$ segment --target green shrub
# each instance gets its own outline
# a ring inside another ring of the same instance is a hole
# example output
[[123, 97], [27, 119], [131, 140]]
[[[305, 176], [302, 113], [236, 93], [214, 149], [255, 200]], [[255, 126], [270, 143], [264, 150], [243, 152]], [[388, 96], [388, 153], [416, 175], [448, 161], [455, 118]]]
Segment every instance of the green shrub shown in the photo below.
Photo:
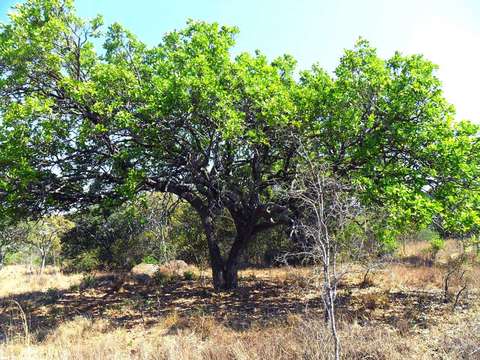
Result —
[[155, 265], [159, 264], [159, 262], [154, 256], [148, 255], [149, 256], [145, 256], [142, 260], [142, 263], [148, 264]]
[[95, 249], [83, 252], [72, 259], [68, 260], [64, 262], [64, 270], [68, 272], [91, 272], [95, 270], [99, 267], [101, 263], [99, 257], [99, 253], [98, 249]]
[[183, 275], [184, 280], [190, 281], [191, 280], [196, 280], [198, 278], [196, 274], [192, 271], [188, 270], [184, 272]]
[[431, 243], [432, 241], [436, 242], [438, 238], [439, 240], [439, 234], [435, 231], [429, 228], [425, 228], [417, 232], [415, 237], [417, 241], [423, 241]]
[[48, 305], [56, 303], [60, 298], [61, 297], [61, 293], [58, 289], [54, 288], [49, 288], [45, 293], [42, 298], [43, 302]]
[[4, 265], [13, 265], [25, 263], [27, 262], [27, 256], [28, 255], [23, 252], [15, 252], [11, 253], [6, 253], [4, 261]]
[[439, 251], [443, 249], [445, 245], [445, 241], [437, 235], [437, 237], [433, 237], [430, 241], [429, 240], [430, 246], [429, 250], [432, 261], [433, 259], [434, 261]]
[[83, 276], [82, 280], [79, 287], [82, 291], [83, 290], [94, 287], [96, 285], [97, 281], [96, 277], [93, 274], [89, 273], [85, 273]]
[[69, 291], [74, 292], [78, 292], [80, 290], [80, 286], [78, 284], [74, 284], [69, 287]]

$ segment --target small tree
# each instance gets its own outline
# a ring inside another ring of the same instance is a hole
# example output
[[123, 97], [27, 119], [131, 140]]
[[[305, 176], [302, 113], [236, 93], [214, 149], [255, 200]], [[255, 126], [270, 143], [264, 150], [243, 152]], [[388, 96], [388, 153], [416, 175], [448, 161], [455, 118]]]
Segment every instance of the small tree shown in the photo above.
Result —
[[27, 224], [28, 234], [25, 238], [24, 241], [27, 245], [32, 247], [39, 254], [41, 263], [40, 273], [43, 273], [48, 256], [52, 256], [56, 258], [60, 252], [61, 248], [61, 237], [69, 230], [74, 227], [74, 223], [60, 215], [53, 215], [51, 216], [45, 217], [34, 223]]
[[0, 270], [3, 266], [5, 261], [6, 256], [10, 253], [16, 250], [20, 242], [25, 236], [26, 234], [21, 227], [4, 224], [0, 224]]
[[139, 207], [140, 214], [145, 223], [142, 237], [150, 239], [151, 252], [160, 263], [164, 263], [176, 257], [176, 245], [171, 240], [171, 236], [173, 225], [173, 220], [177, 207], [181, 202], [179, 198], [169, 193], [164, 194], [160, 193], [153, 193], [146, 197]]
[[[463, 251], [459, 256], [451, 256], [445, 265], [443, 280], [443, 294], [445, 303], [453, 302], [452, 311], [454, 311], [458, 304], [463, 293], [464, 293], [468, 290], [470, 280], [468, 274], [468, 255]], [[457, 288], [452, 292], [452, 288]]]
[[300, 254], [313, 263], [315, 271], [321, 284], [321, 294], [325, 311], [325, 319], [328, 323], [334, 340], [335, 359], [340, 359], [340, 340], [336, 329], [335, 306], [338, 282], [346, 272], [338, 270], [337, 259], [341, 249], [350, 239], [346, 239], [346, 230], [353, 220], [361, 214], [362, 208], [351, 187], [333, 176], [329, 166], [307, 161], [307, 163], [298, 174], [289, 192], [289, 196], [296, 204], [302, 215], [297, 221], [295, 230], [300, 236], [304, 251]]

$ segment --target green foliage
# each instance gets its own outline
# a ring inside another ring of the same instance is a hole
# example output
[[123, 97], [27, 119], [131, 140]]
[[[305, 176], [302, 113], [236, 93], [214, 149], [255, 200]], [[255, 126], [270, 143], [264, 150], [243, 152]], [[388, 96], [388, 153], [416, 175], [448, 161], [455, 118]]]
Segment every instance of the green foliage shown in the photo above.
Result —
[[71, 259], [64, 261], [63, 267], [66, 272], [82, 272], [86, 273], [91, 272], [99, 268], [101, 264], [99, 253], [98, 249], [92, 249], [78, 254]]
[[10, 253], [7, 253], [5, 256], [4, 261], [4, 265], [12, 265], [24, 263], [26, 259], [23, 253], [19, 252], [14, 252]]
[[[76, 219], [76, 226], [62, 238], [62, 252], [67, 268], [81, 272], [83, 267], [82, 263], [93, 257], [97, 267], [103, 266], [109, 268], [128, 269], [141, 262], [155, 264], [167, 262], [177, 257], [191, 263], [197, 263], [207, 258], [207, 253], [205, 240], [200, 223], [190, 207], [186, 202], [179, 202], [174, 207], [170, 201], [164, 202], [164, 198], [159, 194], [149, 193], [114, 210], [106, 217], [97, 215], [93, 212], [81, 216]], [[164, 207], [172, 207], [168, 213], [164, 213]]]
[[6, 264], [19, 263], [22, 257], [23, 253], [22, 244], [27, 236], [27, 232], [24, 226], [20, 225], [15, 225], [11, 224], [11, 219], [7, 218], [0, 218], [0, 268]]
[[33, 222], [25, 223], [27, 234], [22, 242], [36, 251], [40, 259], [40, 264], [43, 269], [49, 256], [54, 257], [54, 258], [59, 256], [61, 249], [61, 237], [71, 229], [74, 227], [74, 223], [63, 216], [59, 215], [52, 215]]
[[[213, 23], [189, 21], [184, 29], [167, 33], [157, 46], [149, 47], [117, 23], [103, 31], [101, 17], [86, 21], [76, 15], [72, 0], [28, 0], [16, 7], [7, 24], [0, 25], [0, 165], [0, 215], [16, 220], [54, 211], [84, 210], [94, 208], [98, 212], [70, 233], [64, 253], [71, 259], [81, 252], [98, 249], [100, 259], [116, 267], [129, 267], [151, 254], [163, 262], [176, 255], [202, 262], [206, 256], [206, 238], [210, 238], [210, 261], [222, 269], [228, 256], [244, 254], [264, 232], [280, 226], [289, 226], [298, 215], [292, 203], [279, 197], [279, 188], [288, 187], [305, 158], [331, 164], [332, 174], [360, 190], [359, 198], [363, 205], [381, 209], [384, 215], [372, 224], [375, 236], [387, 251], [395, 247], [395, 237], [413, 225], [419, 229], [436, 222], [444, 231], [464, 235], [480, 227], [480, 194], [479, 127], [469, 122], [454, 122], [454, 108], [444, 99], [435, 66], [422, 56], [397, 54], [382, 60], [367, 41], [360, 39], [352, 50], [346, 50], [332, 76], [318, 66], [295, 77], [295, 60], [287, 54], [270, 62], [263, 53], [231, 55], [238, 29]], [[133, 203], [136, 196], [148, 192], [165, 192], [190, 204], [179, 217], [195, 227], [175, 225], [175, 220], [163, 227], [144, 228], [145, 210]], [[103, 53], [97, 53], [94, 44], [103, 44]], [[298, 153], [300, 142], [306, 147], [306, 153]], [[224, 214], [233, 222], [225, 227]], [[145, 244], [156, 244], [146, 251]], [[175, 241], [167, 241], [175, 233]]]
[[159, 263], [157, 259], [149, 254], [142, 259], [141, 263], [156, 265]]
[[[303, 85], [300, 99], [305, 117], [304, 123], [311, 135], [310, 146], [312, 157], [331, 164], [335, 175], [346, 178], [361, 189], [362, 201], [367, 205], [381, 206], [387, 216], [376, 226], [378, 235], [387, 247], [393, 247], [395, 237], [411, 226], [422, 227], [431, 224], [434, 217], [440, 221], [443, 228], [464, 232], [478, 223], [479, 161], [473, 158], [478, 143], [479, 127], [469, 122], [454, 123], [454, 109], [444, 98], [441, 89], [441, 84], [435, 73], [436, 66], [419, 55], [404, 56], [398, 53], [389, 59], [381, 59], [367, 41], [361, 39], [352, 50], [347, 50], [341, 59], [333, 77], [318, 67], [303, 73], [301, 79]], [[466, 205], [456, 207], [460, 202]]]
[[95, 286], [97, 283], [97, 279], [93, 273], [85, 273], [82, 278], [81, 282], [79, 286], [79, 289], [84, 290], [95, 287]]
[[183, 274], [184, 281], [185, 280], [189, 281], [194, 280], [195, 280], [199, 277], [192, 271], [185, 271]]
[[74, 284], [70, 286], [69, 291], [74, 292], [78, 292], [80, 289], [80, 285], [78, 284]]
[[439, 233], [432, 229], [428, 227], [429, 228], [422, 229], [417, 232], [416, 232], [414, 240], [419, 241], [429, 242], [429, 243], [437, 241], [440, 237]]
[[55, 303], [60, 299], [62, 294], [61, 294], [60, 290], [59, 290], [55, 288], [49, 288], [42, 297], [42, 300], [45, 305], [50, 305]]
[[445, 241], [442, 238], [438, 237], [434, 237], [429, 241], [430, 245], [430, 249], [429, 249], [431, 256], [431, 257], [433, 261], [436, 257], [439, 251], [443, 249], [445, 245]]

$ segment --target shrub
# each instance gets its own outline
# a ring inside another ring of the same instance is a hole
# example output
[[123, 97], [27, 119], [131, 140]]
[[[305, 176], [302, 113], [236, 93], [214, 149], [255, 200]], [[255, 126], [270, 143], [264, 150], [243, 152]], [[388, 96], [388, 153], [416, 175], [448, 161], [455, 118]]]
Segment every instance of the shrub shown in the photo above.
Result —
[[155, 265], [159, 264], [159, 262], [154, 256], [148, 255], [142, 259], [142, 263], [148, 264]]
[[95, 270], [100, 266], [101, 262], [99, 256], [99, 252], [97, 248], [92, 250], [86, 251], [79, 254], [72, 259], [64, 261], [64, 271], [69, 272], [91, 272]]
[[430, 246], [429, 251], [431, 258], [432, 261], [434, 261], [439, 251], [443, 249], [445, 245], [445, 241], [437, 235], [436, 237], [431, 238], [430, 242], [429, 240]]
[[49, 288], [45, 293], [42, 298], [44, 303], [47, 305], [53, 304], [57, 302], [57, 300], [59, 300], [61, 296], [61, 292], [58, 289], [54, 288]]
[[13, 265], [25, 263], [27, 262], [26, 259], [27, 256], [21, 252], [15, 252], [13, 253], [7, 253], [6, 256], [5, 254], [4, 265]]
[[197, 279], [197, 275], [192, 271], [188, 270], [184, 272], [183, 275], [184, 280], [190, 281], [191, 280], [195, 280]]
[[74, 292], [78, 292], [80, 289], [80, 285], [76, 284], [74, 284], [69, 287], [69, 291]]
[[421, 230], [416, 233], [416, 236], [414, 236], [414, 240], [421, 241], [429, 242], [430, 243], [439, 239], [439, 235], [436, 231], [429, 228], [426, 228]]
[[89, 273], [85, 273], [79, 286], [80, 290], [83, 290], [94, 287], [95, 286], [97, 281], [96, 277], [93, 274]]

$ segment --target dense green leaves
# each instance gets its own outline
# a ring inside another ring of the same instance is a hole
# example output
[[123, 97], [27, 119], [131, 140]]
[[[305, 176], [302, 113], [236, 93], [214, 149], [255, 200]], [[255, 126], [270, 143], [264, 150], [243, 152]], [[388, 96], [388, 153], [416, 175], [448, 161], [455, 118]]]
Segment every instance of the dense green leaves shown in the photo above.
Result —
[[[302, 84], [305, 89], [302, 101], [311, 135], [310, 140], [315, 156], [330, 162], [335, 173], [348, 177], [363, 189], [363, 198], [368, 204], [381, 204], [389, 214], [386, 230], [391, 234], [408, 226], [424, 226], [431, 223], [434, 218], [441, 221], [437, 225], [450, 229], [455, 222], [465, 223], [467, 216], [470, 222], [462, 231], [470, 229], [478, 210], [471, 201], [478, 196], [479, 164], [473, 148], [478, 141], [479, 128], [470, 123], [453, 123], [454, 110], [443, 98], [440, 81], [435, 75], [436, 66], [419, 56], [403, 56], [398, 53], [388, 60], [380, 59], [373, 48], [365, 40], [360, 40], [353, 50], [347, 50], [332, 78], [318, 67], [302, 74]], [[453, 210], [453, 203], [459, 204], [462, 192], [470, 206], [469, 215]], [[457, 215], [465, 218], [460, 220]]]
[[[157, 46], [148, 47], [118, 23], [103, 30], [101, 16], [87, 21], [76, 16], [71, 0], [26, 0], [0, 29], [0, 210], [15, 217], [34, 216], [57, 209], [74, 211], [96, 204], [113, 207], [143, 191], [169, 192], [188, 202], [198, 213], [206, 230], [210, 253], [220, 269], [232, 263], [258, 233], [280, 224], [290, 224], [295, 216], [295, 206], [278, 196], [278, 189], [290, 183], [300, 165], [298, 147], [302, 142], [313, 160], [328, 163], [336, 176], [352, 182], [360, 190], [365, 205], [380, 206], [387, 215], [379, 231], [385, 239], [409, 225], [423, 226], [432, 222], [447, 230], [464, 233], [478, 227], [479, 187], [478, 128], [469, 122], [455, 123], [453, 107], [444, 100], [434, 65], [419, 55], [405, 56], [397, 53], [389, 59], [381, 59], [367, 41], [361, 39], [352, 50], [347, 50], [332, 76], [317, 66], [295, 77], [295, 60], [289, 55], [270, 61], [262, 53], [231, 55], [238, 29], [204, 22], [189, 21], [184, 29], [166, 34]], [[229, 211], [238, 233], [230, 251], [221, 251], [211, 226], [223, 211]]]

